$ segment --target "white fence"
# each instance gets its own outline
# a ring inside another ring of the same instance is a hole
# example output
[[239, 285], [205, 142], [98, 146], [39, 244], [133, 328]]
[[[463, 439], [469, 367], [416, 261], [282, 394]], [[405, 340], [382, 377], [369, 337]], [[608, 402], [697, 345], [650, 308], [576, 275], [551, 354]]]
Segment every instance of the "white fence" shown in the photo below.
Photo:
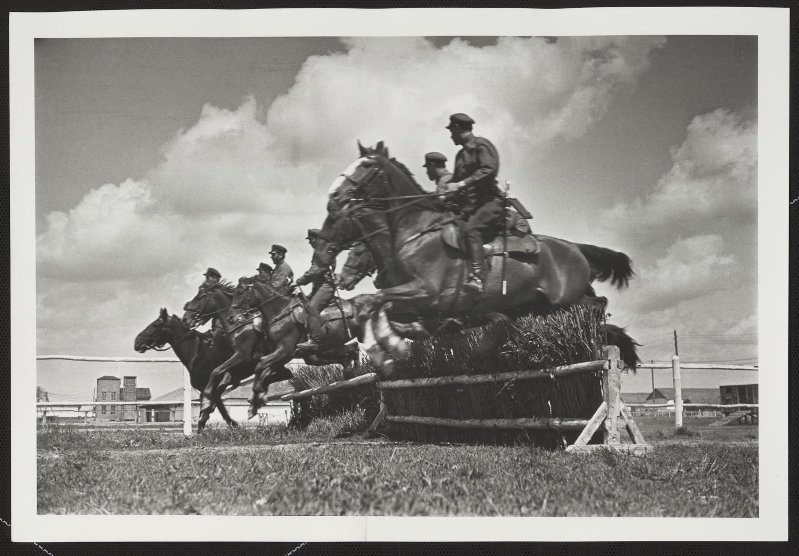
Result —
[[[680, 364], [679, 357], [675, 355], [670, 363], [658, 363], [640, 364], [638, 369], [672, 369], [674, 392], [674, 404], [626, 403], [626, 407], [655, 409], [668, 408], [669, 413], [674, 412], [675, 427], [683, 426], [683, 417], [685, 409], [708, 409], [719, 410], [742, 409], [758, 409], [758, 404], [710, 404], [682, 403], [681, 370], [758, 371], [758, 366], [751, 365]], [[122, 406], [126, 405], [143, 406], [176, 406], [176, 401], [119, 401], [98, 403], [98, 400], [73, 402], [37, 402], [37, 408], [62, 408], [84, 414], [85, 422], [95, 406]], [[181, 363], [177, 358], [137, 358], [58, 355], [39, 355], [36, 360], [60, 360], [94, 362], [135, 363]], [[185, 435], [192, 435], [192, 389], [188, 371], [183, 367], [183, 431]], [[300, 397], [311, 392], [302, 392], [278, 397], [285, 401]], [[334, 384], [320, 388], [328, 390]], [[377, 377], [369, 377], [372, 382]], [[239, 405], [231, 401], [230, 405]], [[80, 409], [88, 407], [92, 409]]]
[[670, 364], [662, 363], [639, 364], [638, 369], [663, 369], [672, 368], [674, 395], [674, 404], [628, 403], [624, 405], [633, 408], [669, 408], [674, 411], [675, 427], [683, 427], [683, 417], [685, 409], [758, 409], [758, 404], [700, 404], [692, 403], [684, 404], [682, 396], [682, 382], [681, 373], [682, 369], [691, 370], [751, 371], [758, 371], [758, 365], [732, 365], [698, 364], [693, 363], [681, 365], [678, 355], [674, 355]]

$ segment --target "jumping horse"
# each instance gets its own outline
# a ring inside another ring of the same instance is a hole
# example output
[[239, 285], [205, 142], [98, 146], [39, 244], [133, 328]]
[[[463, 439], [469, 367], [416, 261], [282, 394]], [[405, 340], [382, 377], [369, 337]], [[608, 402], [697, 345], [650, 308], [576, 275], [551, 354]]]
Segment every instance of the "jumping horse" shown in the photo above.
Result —
[[[331, 185], [328, 196], [327, 213], [315, 251], [322, 262], [330, 264], [343, 247], [359, 241], [367, 246], [386, 282], [373, 298], [374, 304], [369, 310], [369, 322], [364, 331], [368, 352], [384, 376], [393, 372], [393, 359], [407, 348], [401, 338], [430, 332], [417, 325], [419, 317], [438, 318], [484, 315], [488, 319], [529, 314], [543, 314], [578, 304], [605, 307], [606, 298], [596, 296], [592, 284], [593, 280], [606, 281], [619, 288], [625, 287], [634, 275], [631, 261], [626, 254], [602, 247], [575, 243], [545, 235], [536, 235], [536, 251], [511, 252], [495, 249], [487, 254], [483, 293], [471, 293], [463, 288], [470, 261], [458, 241], [457, 216], [450, 213], [437, 195], [425, 192], [415, 181], [405, 166], [390, 157], [381, 141], [374, 150], [360, 147], [360, 155]], [[635, 342], [619, 327], [607, 325], [608, 342], [612, 340], [633, 348], [622, 355], [632, 369], [639, 359], [634, 350]], [[498, 237], [485, 237], [484, 241], [497, 243]]]

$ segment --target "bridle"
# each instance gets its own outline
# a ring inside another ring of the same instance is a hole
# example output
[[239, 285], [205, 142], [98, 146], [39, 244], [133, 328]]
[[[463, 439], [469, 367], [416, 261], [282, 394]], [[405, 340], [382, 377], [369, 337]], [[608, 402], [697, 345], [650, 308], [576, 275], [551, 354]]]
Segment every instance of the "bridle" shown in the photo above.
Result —
[[[374, 162], [373, 166], [359, 175], [357, 173], [352, 176], [341, 173], [342, 177], [353, 185], [353, 192], [362, 196], [348, 199], [340, 203], [341, 207], [342, 217], [353, 222], [358, 226], [361, 235], [350, 241], [349, 245], [362, 242], [371, 237], [384, 232], [390, 232], [389, 226], [385, 225], [368, 232], [362, 220], [365, 216], [359, 209], [367, 207], [373, 211], [387, 216], [394, 212], [404, 209], [426, 199], [446, 196], [449, 192], [437, 193], [426, 193], [411, 195], [376, 197], [369, 197], [363, 196], [363, 192], [379, 177], [383, 179], [383, 186], [387, 185], [386, 173], [380, 165], [377, 159], [377, 155], [367, 155], [366, 158]], [[396, 201], [399, 200], [409, 201], [393, 207], [382, 208], [376, 204], [386, 201]]]
[[[145, 345], [145, 350], [151, 350], [159, 352], [167, 351], [171, 349], [170, 347], [165, 347], [165, 346], [169, 340], [165, 340], [158, 345], [153, 344], [149, 344]], [[189, 330], [182, 336], [176, 340], [171, 341], [174, 344], [178, 344], [185, 340], [193, 333], [195, 333], [195, 328], [189, 328]], [[163, 323], [161, 326], [168, 327], [168, 322], [161, 319], [158, 320]]]

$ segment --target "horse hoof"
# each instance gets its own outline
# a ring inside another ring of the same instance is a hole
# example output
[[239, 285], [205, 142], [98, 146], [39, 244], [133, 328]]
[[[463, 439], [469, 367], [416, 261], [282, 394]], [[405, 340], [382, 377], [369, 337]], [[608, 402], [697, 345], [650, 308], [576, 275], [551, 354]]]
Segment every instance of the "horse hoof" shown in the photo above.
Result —
[[257, 409], [250, 407], [248, 410], [248, 419], [252, 419], [256, 414], [257, 416]]
[[231, 420], [230, 425], [230, 427], [235, 429], [240, 427], [240, 426], [237, 421], [233, 420]]

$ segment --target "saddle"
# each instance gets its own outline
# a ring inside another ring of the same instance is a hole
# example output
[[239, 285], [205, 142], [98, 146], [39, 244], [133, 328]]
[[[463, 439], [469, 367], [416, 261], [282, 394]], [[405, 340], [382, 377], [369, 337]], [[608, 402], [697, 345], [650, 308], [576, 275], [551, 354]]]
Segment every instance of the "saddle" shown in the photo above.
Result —
[[[508, 209], [508, 218], [504, 219], [505, 235], [503, 236], [503, 222], [498, 223], [491, 232], [489, 238], [484, 238], [484, 256], [488, 257], [496, 255], [502, 255], [505, 251], [505, 242], [507, 242], [507, 252], [523, 256], [529, 256], [535, 254], [539, 251], [539, 240], [533, 235], [528, 221], [516, 210]], [[445, 244], [467, 255], [467, 248], [461, 232], [462, 220], [444, 225], [441, 230], [442, 239]]]

